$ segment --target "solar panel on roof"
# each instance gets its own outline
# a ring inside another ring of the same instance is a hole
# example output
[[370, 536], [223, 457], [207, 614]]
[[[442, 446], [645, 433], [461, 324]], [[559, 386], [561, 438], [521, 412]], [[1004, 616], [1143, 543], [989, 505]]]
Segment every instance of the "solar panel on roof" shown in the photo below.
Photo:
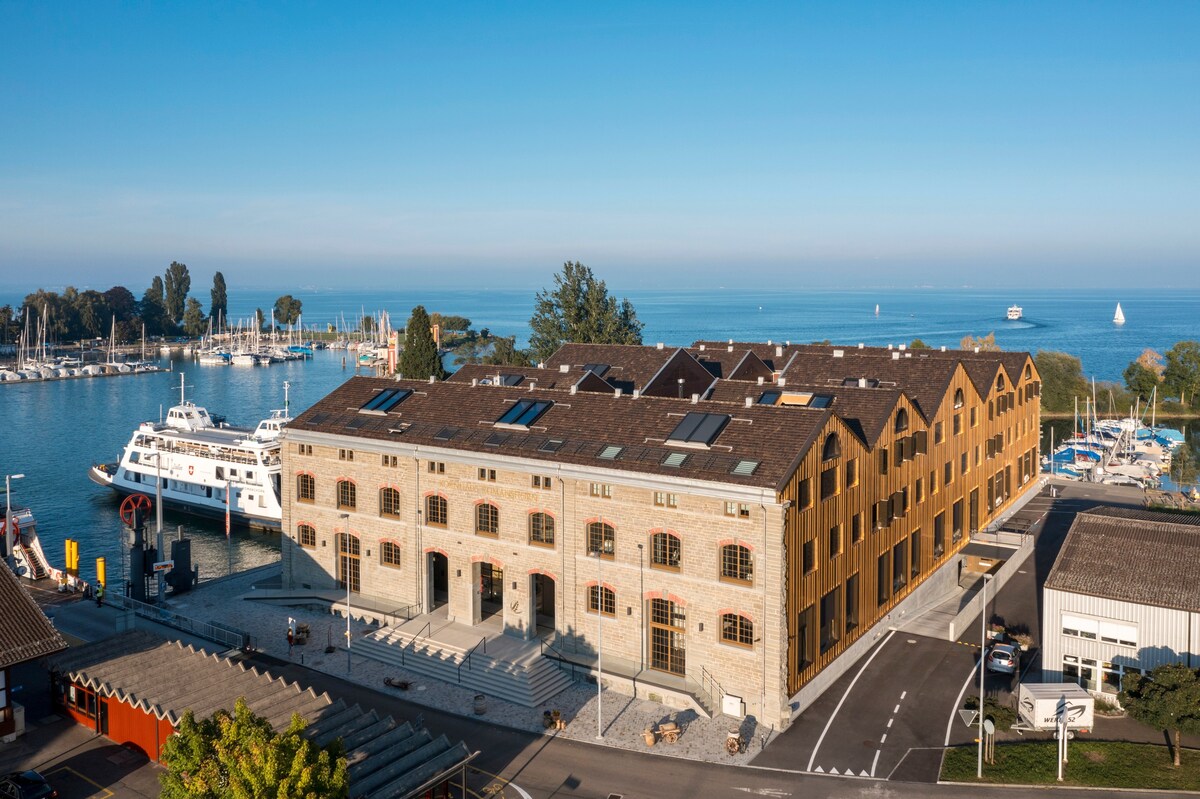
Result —
[[548, 439], [538, 447], [538, 451], [552, 453], [557, 452], [563, 445], [565, 441], [558, 439]]
[[709, 446], [729, 422], [731, 417], [726, 414], [715, 414], [696, 412], [688, 412], [668, 437], [668, 441], [678, 443], [688, 443]]
[[347, 429], [358, 429], [365, 425], [370, 420], [359, 417], [350, 420], [345, 426]]
[[448, 427], [444, 427], [434, 436], [436, 440], [448, 441], [454, 437], [459, 432], [459, 428]]
[[515, 386], [520, 384], [524, 379], [524, 375], [514, 374], [503, 374], [501, 377], [501, 385], [506, 386]]
[[686, 462], [689, 456], [688, 453], [672, 452], [667, 454], [665, 458], [661, 461], [661, 465], [674, 468], [679, 468]]
[[501, 416], [495, 423], [503, 425], [511, 425], [528, 427], [539, 418], [553, 405], [553, 401], [524, 399], [518, 401]]
[[485, 445], [490, 446], [499, 446], [510, 438], [510, 434], [502, 433], [492, 433], [484, 442]]
[[766, 391], [761, 394], [757, 404], [772, 405], [777, 404], [782, 392], [778, 391]]
[[614, 460], [620, 455], [624, 448], [620, 446], [612, 445], [607, 445], [602, 448], [597, 457], [601, 458], [601, 459]]
[[601, 363], [589, 363], [584, 365], [584, 370], [592, 372], [598, 376], [602, 377], [610, 369], [610, 365]]
[[326, 412], [321, 412], [314, 415], [309, 421], [310, 424], [317, 425], [321, 424], [328, 420], [330, 414]]
[[740, 476], [752, 476], [759, 464], [759, 461], [749, 460], [739, 460], [730, 471], [732, 474]]
[[825, 395], [813, 395], [813, 396], [808, 406], [815, 408], [824, 408], [829, 406], [832, 401], [832, 397]]

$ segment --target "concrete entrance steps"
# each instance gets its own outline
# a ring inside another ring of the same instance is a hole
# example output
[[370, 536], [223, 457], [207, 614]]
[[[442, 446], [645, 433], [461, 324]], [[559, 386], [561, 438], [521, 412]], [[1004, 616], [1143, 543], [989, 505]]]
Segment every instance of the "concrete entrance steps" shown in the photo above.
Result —
[[397, 626], [382, 628], [354, 642], [353, 653], [449, 683], [467, 686], [486, 695], [510, 701], [523, 706], [535, 707], [543, 704], [572, 684], [572, 679], [550, 659], [542, 656], [540, 640], [528, 641], [504, 634], [498, 624], [484, 623], [475, 627], [447, 621], [444, 608]]

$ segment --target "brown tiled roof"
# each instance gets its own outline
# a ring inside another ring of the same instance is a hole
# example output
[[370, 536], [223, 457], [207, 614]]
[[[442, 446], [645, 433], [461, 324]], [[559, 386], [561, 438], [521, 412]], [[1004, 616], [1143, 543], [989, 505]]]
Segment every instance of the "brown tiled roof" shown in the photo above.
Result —
[[537, 385], [550, 389], [558, 389], [567, 390], [584, 376], [582, 368], [562, 372], [557, 369], [541, 368], [534, 366], [525, 367], [467, 364], [462, 366], [446, 379], [451, 382], [471, 384], [472, 380], [500, 382], [496, 379], [514, 375], [521, 377], [520, 387], [528, 389], [528, 381], [536, 381]]
[[[843, 386], [807, 385], [788, 383], [783, 387], [767, 383], [760, 385], [736, 381], [720, 381], [708, 397], [712, 400], [743, 405], [748, 396], [755, 404], [765, 391], [780, 391], [790, 393], [801, 393], [810, 392], [834, 397], [831, 408], [867, 447], [874, 446], [896, 407], [903, 392], [893, 388], [864, 388]], [[776, 412], [787, 413], [807, 410], [791, 406], [771, 406]]]
[[[828, 409], [795, 409], [789, 414], [772, 407], [737, 407], [727, 403], [656, 397], [587, 393], [545, 389], [540, 383], [532, 390], [526, 387], [478, 386], [454, 382], [435, 383], [354, 377], [288, 424], [293, 429], [474, 452], [492, 452], [554, 463], [559, 462], [731, 484], [776, 488], [789, 476], [797, 455], [805, 451], [830, 414]], [[724, 414], [732, 418], [708, 449], [667, 445], [665, 441], [686, 414], [693, 412]], [[555, 403], [527, 430], [497, 428], [494, 423], [519, 400], [547, 400]], [[414, 392], [385, 415], [362, 414], [357, 411], [379, 390], [406, 387]], [[663, 466], [663, 459], [670, 453], [684, 453], [689, 456], [680, 467]], [[735, 474], [731, 471], [743, 460], [759, 462], [751, 474]], [[614, 461], [597, 457], [606, 445], [624, 448]]]
[[67, 644], [21, 583], [19, 578], [4, 564], [0, 562], [0, 606], [3, 610], [3, 620], [0, 624], [0, 669], [52, 654], [66, 648]]
[[612, 368], [601, 376], [616, 388], [622, 388], [625, 393], [631, 393], [635, 389], [641, 390], [666, 364], [679, 348], [673, 347], [658, 348], [653, 346], [566, 343], [545, 362], [546, 369], [558, 370], [563, 365], [567, 365], [573, 370], [582, 370], [584, 365], [593, 363], [606, 364]]
[[1200, 612], [1200, 582], [1195, 578], [1200, 562], [1200, 516], [1133, 509], [1101, 507], [1080, 513], [1071, 527], [1045, 584], [1045, 588], [1153, 606]]

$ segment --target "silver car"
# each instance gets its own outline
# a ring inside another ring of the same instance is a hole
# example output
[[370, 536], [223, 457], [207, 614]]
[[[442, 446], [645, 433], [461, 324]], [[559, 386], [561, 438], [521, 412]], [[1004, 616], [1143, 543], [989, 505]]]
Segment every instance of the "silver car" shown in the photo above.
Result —
[[1007, 644], [996, 644], [988, 651], [985, 661], [986, 669], [992, 672], [1007, 673], [1012, 674], [1017, 670], [1019, 662], [1019, 653], [1015, 646]]

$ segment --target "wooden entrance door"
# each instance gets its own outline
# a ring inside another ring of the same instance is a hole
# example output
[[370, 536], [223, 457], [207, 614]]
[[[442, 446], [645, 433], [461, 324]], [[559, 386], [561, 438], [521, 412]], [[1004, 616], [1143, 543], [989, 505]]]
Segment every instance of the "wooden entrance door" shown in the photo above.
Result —
[[344, 589], [349, 583], [349, 590], [357, 594], [360, 590], [360, 543], [358, 537], [345, 533], [337, 535], [338, 563], [338, 585]]
[[668, 600], [660, 599], [651, 599], [650, 604], [650, 665], [653, 669], [679, 675], [685, 674], [686, 632], [686, 617], [682, 606]]

